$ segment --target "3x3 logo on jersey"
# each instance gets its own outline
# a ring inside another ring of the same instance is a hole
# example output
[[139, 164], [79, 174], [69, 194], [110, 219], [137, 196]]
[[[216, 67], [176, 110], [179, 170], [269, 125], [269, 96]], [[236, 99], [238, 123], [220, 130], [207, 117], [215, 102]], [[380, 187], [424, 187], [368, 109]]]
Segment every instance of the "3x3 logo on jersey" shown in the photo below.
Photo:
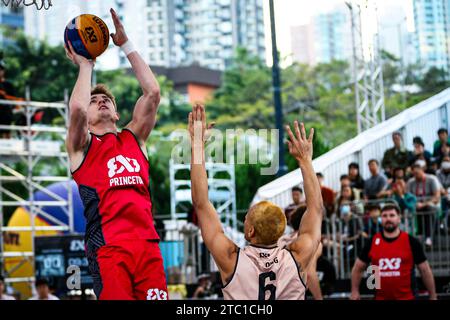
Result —
[[381, 258], [379, 261], [380, 276], [383, 277], [397, 277], [401, 276], [401, 271], [400, 273], [402, 259], [400, 258]]
[[119, 155], [110, 159], [109, 159], [107, 163], [108, 175], [110, 179], [110, 186], [134, 185], [139, 184], [143, 184], [143, 181], [140, 175], [133, 175], [114, 177], [124, 173], [132, 174], [133, 173], [139, 173], [141, 168], [137, 160], [132, 158], [126, 157], [122, 155]]
[[120, 174], [126, 170], [130, 173], [139, 172], [140, 170], [140, 166], [136, 159], [129, 158], [122, 155], [118, 155], [118, 156], [112, 158], [108, 161], [107, 165], [109, 170], [107, 175], [111, 178], [118, 174]]
[[147, 300], [168, 300], [168, 296], [166, 291], [159, 289], [155, 288], [153, 289], [149, 289], [147, 292]]
[[401, 263], [401, 258], [393, 258], [391, 259], [387, 258], [383, 258], [379, 260], [379, 266], [380, 270], [396, 270], [400, 269]]

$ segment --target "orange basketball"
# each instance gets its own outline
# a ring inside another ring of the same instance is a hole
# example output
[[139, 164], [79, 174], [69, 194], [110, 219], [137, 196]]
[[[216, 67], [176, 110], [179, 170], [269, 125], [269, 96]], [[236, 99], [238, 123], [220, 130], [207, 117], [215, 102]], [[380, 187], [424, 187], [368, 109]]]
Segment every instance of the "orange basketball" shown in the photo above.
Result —
[[76, 17], [69, 22], [65, 29], [64, 40], [67, 47], [69, 40], [72, 45], [76, 53], [85, 57], [88, 59], [94, 59], [102, 54], [107, 48], [109, 44], [109, 31], [105, 22], [97, 16], [90, 14], [83, 14]]

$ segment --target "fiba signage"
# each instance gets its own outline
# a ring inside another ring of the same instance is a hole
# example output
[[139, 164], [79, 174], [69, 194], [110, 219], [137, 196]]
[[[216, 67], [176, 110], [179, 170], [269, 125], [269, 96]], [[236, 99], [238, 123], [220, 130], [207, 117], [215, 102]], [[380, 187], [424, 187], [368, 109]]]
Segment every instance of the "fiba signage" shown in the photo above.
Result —
[[85, 251], [85, 247], [84, 240], [79, 240], [75, 239], [70, 242], [70, 251], [72, 252]]
[[75, 289], [78, 290], [86, 288], [92, 288], [93, 282], [88, 269], [88, 261], [85, 252], [85, 243], [83, 235], [68, 235], [64, 236], [57, 236], [35, 237], [35, 262], [36, 278], [47, 278], [51, 285], [60, 293]]

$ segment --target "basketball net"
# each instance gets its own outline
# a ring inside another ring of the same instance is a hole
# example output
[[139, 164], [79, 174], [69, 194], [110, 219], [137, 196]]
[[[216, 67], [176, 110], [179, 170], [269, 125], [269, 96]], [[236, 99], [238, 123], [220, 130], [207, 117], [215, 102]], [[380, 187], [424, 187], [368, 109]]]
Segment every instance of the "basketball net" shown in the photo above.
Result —
[[12, 8], [17, 8], [22, 5], [27, 6], [35, 5], [37, 10], [41, 10], [43, 7], [46, 11], [47, 10], [52, 6], [52, 0], [1, 0], [2, 3], [6, 6], [11, 5]]

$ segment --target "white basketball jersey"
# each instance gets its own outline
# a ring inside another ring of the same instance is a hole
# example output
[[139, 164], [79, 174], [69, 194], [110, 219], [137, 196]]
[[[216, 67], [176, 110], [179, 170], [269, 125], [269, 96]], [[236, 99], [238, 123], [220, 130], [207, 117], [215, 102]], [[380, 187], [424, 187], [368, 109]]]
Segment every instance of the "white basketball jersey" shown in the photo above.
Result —
[[305, 300], [306, 285], [301, 278], [299, 268], [291, 252], [284, 248], [277, 247], [267, 248], [251, 245], [239, 250], [234, 273], [226, 286], [222, 289], [225, 300]]

